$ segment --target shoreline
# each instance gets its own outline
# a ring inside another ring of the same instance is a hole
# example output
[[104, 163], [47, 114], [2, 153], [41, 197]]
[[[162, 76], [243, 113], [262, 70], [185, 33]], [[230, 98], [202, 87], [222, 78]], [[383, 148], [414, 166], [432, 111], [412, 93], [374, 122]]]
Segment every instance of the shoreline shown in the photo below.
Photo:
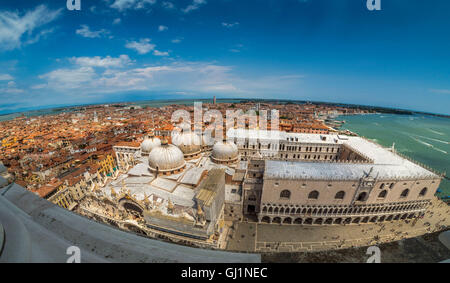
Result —
[[[345, 107], [355, 109], [375, 111], [375, 113], [362, 113], [342, 114], [338, 116], [346, 116], [368, 114], [384, 114], [407, 115], [415, 115], [417, 114], [450, 119], [450, 115], [413, 110], [377, 106], [353, 104], [334, 102], [311, 101], [303, 100], [298, 100], [282, 99], [282, 100], [247, 98], [217, 98], [218, 104], [220, 101], [235, 100], [235, 103], [248, 102], [278, 103], [290, 104], [288, 103], [301, 104], [310, 103], [314, 105], [326, 105], [340, 107]], [[59, 111], [63, 112], [72, 109], [91, 107], [100, 107], [104, 105], [136, 105], [148, 103], [164, 103], [177, 104], [176, 102], [188, 101], [192, 103], [196, 101], [202, 101], [213, 100], [210, 98], [200, 98], [196, 99], [169, 99], [163, 100], [159, 99], [153, 100], [124, 101], [120, 102], [110, 102], [87, 104], [43, 107], [41, 108], [17, 111], [6, 113], [0, 113], [0, 119], [5, 116], [11, 115], [15, 115], [17, 116], [6, 120], [10, 120], [23, 115], [27, 117], [36, 116], [40, 115], [25, 115], [28, 113], [34, 113], [42, 111], [56, 112]], [[42, 115], [52, 115], [50, 113]]]

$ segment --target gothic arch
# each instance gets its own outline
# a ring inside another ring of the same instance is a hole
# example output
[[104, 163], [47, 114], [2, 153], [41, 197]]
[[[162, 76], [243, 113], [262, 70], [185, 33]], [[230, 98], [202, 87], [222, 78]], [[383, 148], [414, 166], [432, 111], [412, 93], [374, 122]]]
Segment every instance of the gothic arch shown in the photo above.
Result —
[[323, 223], [323, 219], [322, 218], [318, 218], [314, 221], [314, 225], [315, 224], [321, 225]]
[[409, 193], [409, 189], [404, 189], [406, 190], [403, 190], [400, 196], [400, 198], [406, 198], [407, 197]]
[[281, 222], [281, 218], [279, 217], [275, 217], [274, 219], [273, 217], [272, 223], [275, 223], [280, 224]]
[[380, 192], [378, 196], [378, 198], [385, 198], [387, 194], [387, 190], [384, 190]]
[[335, 198], [336, 199], [342, 199], [340, 200], [344, 199], [345, 195], [345, 192], [344, 191], [340, 191], [336, 193]]
[[367, 198], [367, 194], [366, 192], [362, 192], [358, 195], [357, 200], [358, 201], [365, 201]]
[[420, 197], [422, 197], [426, 195], [427, 191], [427, 187], [425, 187], [420, 191], [419, 196]]
[[290, 199], [291, 193], [289, 190], [283, 190], [282, 192], [281, 190], [280, 197], [282, 199]]
[[317, 200], [319, 196], [319, 192], [315, 190], [313, 191], [311, 191], [308, 195], [308, 199], [313, 199]]
[[271, 223], [271, 221], [270, 217], [266, 216], [264, 216], [261, 220], [261, 222], [266, 223]]

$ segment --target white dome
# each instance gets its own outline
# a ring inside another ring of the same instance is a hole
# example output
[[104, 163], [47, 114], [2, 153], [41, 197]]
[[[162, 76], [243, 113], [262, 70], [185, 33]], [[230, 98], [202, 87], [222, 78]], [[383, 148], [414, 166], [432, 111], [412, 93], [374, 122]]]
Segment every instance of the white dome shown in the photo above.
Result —
[[149, 154], [152, 150], [153, 149], [160, 146], [161, 144], [161, 142], [159, 138], [155, 137], [146, 137], [140, 146], [141, 150], [141, 152], [145, 154]]
[[213, 146], [214, 142], [214, 138], [209, 135], [203, 135], [202, 138], [202, 145], [205, 146]]
[[212, 159], [218, 161], [235, 161], [238, 157], [238, 147], [232, 142], [218, 142], [214, 144], [212, 151]]
[[187, 131], [188, 132], [183, 132], [178, 134], [174, 134], [172, 137], [172, 143], [180, 148], [183, 153], [189, 155], [189, 154], [198, 153], [201, 151], [201, 139], [198, 135], [193, 132]]
[[178, 170], [185, 166], [185, 162], [183, 154], [181, 150], [177, 147], [173, 145], [169, 144], [162, 144], [162, 145], [153, 149], [150, 153], [148, 157], [149, 166], [152, 171], [161, 171], [161, 172]]

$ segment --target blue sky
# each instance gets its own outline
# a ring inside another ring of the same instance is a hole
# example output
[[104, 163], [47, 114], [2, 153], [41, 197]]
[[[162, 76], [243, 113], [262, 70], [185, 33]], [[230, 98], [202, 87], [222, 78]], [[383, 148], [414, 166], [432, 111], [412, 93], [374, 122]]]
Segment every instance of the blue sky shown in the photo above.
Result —
[[81, 0], [81, 11], [68, 11], [65, 0], [1, 0], [0, 11], [0, 113], [51, 106], [152, 99], [224, 97], [233, 98], [276, 98], [350, 103], [404, 108], [450, 115], [450, 1], [381, 0], [382, 11], [368, 11], [365, 0], [86, 0]]

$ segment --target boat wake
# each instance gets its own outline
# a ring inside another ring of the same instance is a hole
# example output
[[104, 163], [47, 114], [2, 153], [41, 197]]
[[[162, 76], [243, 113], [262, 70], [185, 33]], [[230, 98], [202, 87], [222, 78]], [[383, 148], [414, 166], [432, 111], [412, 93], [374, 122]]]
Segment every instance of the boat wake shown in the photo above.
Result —
[[409, 136], [413, 139], [419, 143], [420, 143], [435, 150], [443, 153], [448, 154], [447, 151], [440, 149], [436, 147], [431, 144], [425, 142], [415, 138], [411, 136]]
[[420, 143], [429, 147], [433, 147], [433, 145], [420, 140], [411, 136], [410, 135], [411, 138]]
[[446, 154], [448, 154], [447, 151], [445, 151], [441, 149], [434, 147], [433, 148], [433, 149], [443, 153]]
[[431, 140], [445, 144], [450, 144], [450, 142], [437, 139], [427, 137], [418, 135], [414, 135], [421, 138], [423, 138]]
[[444, 133], [436, 131], [437, 130], [427, 129], [428, 130], [436, 134], [440, 135], [444, 135]]

